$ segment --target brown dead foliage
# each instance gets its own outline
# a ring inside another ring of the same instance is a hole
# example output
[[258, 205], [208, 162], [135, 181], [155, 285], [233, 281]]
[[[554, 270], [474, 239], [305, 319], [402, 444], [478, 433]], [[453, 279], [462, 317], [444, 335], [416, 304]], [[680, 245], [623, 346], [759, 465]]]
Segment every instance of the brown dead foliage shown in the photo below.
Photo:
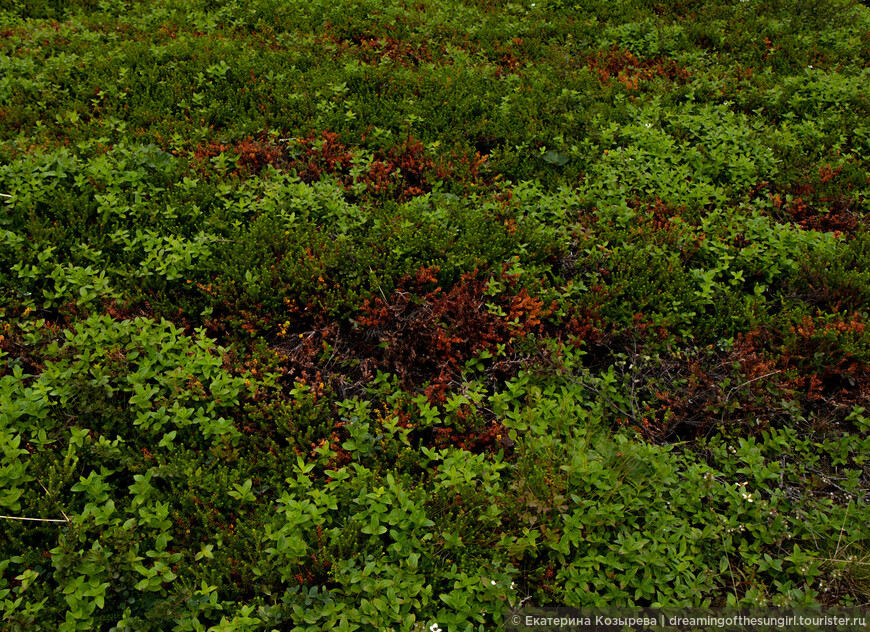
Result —
[[587, 65], [593, 70], [597, 71], [599, 80], [603, 84], [607, 84], [614, 78], [632, 90], [638, 89], [640, 83], [648, 81], [656, 77], [661, 77], [673, 82], [686, 83], [690, 77], [690, 73], [673, 59], [664, 56], [646, 60], [640, 60], [628, 50], [615, 45], [608, 50], [598, 52], [593, 56], [589, 56], [586, 61]]
[[350, 164], [355, 153], [338, 140], [338, 134], [322, 132], [319, 139], [314, 134], [302, 140], [305, 158], [289, 165], [296, 168], [301, 178], [307, 182], [318, 180], [325, 174], [337, 175], [346, 191], [350, 194], [355, 185], [364, 184], [366, 195], [392, 199], [402, 202], [431, 191], [435, 180], [464, 183], [468, 187], [492, 185], [494, 178], [486, 180], [480, 172], [488, 157], [477, 153], [473, 156], [453, 148], [449, 156], [441, 156], [436, 160], [432, 158], [422, 142], [410, 135], [393, 147], [375, 151], [374, 159], [365, 171], [354, 178], [350, 174]]
[[685, 434], [685, 426], [696, 428], [699, 432], [720, 424], [742, 426], [750, 432], [758, 432], [780, 420], [793, 422], [787, 403], [794, 402], [802, 411], [815, 413], [815, 430], [824, 430], [828, 420], [842, 419], [854, 405], [867, 401], [870, 396], [870, 366], [865, 357], [856, 356], [851, 350], [860, 337], [865, 336], [866, 326], [861, 315], [855, 313], [832, 319], [825, 317], [805, 317], [800, 323], [782, 332], [758, 330], [737, 336], [735, 343], [727, 354], [700, 363], [696, 358], [669, 366], [682, 378], [679, 388], [658, 390], [655, 396], [662, 413], [667, 409], [667, 426], [660, 429], [663, 437], [676, 433]]
[[[487, 379], [497, 382], [513, 377], [529, 360], [528, 353], [518, 349], [527, 334], [543, 335], [552, 325], [544, 322], [552, 309], [524, 289], [497, 297], [485, 296], [489, 278], [475, 271], [467, 274], [445, 291], [438, 284], [438, 267], [422, 267], [414, 274], [402, 278], [392, 295], [365, 299], [353, 328], [344, 327], [309, 306], [293, 310], [295, 333], [289, 332], [272, 346], [280, 358], [281, 381], [290, 387], [300, 382], [309, 385], [313, 392], [332, 391], [343, 398], [363, 393], [366, 385], [381, 371], [396, 375], [409, 392], [423, 392], [433, 405], [444, 404], [449, 393], [459, 387], [465, 362], [485, 349], [495, 351], [496, 345], [504, 345], [505, 354], [497, 356], [486, 370]], [[508, 450], [511, 443], [504, 428], [483, 411], [466, 404], [454, 412], [453, 428], [415, 429], [410, 415], [401, 409], [389, 411], [405, 427], [414, 429], [413, 437], [426, 445], [439, 446], [454, 445], [474, 452]], [[596, 331], [591, 316], [587, 320], [579, 312], [559, 334], [579, 345], [581, 337], [594, 337]], [[337, 437], [344, 436], [339, 421], [333, 424]], [[499, 307], [503, 315], [486, 307], [488, 300]], [[500, 278], [509, 285], [511, 280], [504, 274]]]
[[796, 197], [785, 203], [779, 195], [775, 195], [773, 200], [775, 208], [783, 211], [788, 219], [806, 230], [814, 230], [822, 232], [832, 232], [838, 235], [853, 236], [862, 226], [859, 215], [854, 211], [855, 201], [844, 196], [833, 200], [823, 199], [818, 201], [827, 204], [828, 209], [826, 213], [821, 213], [819, 205], [812, 200], [806, 200], [802, 197]]
[[307, 183], [319, 180], [325, 174], [332, 174], [349, 168], [353, 155], [350, 149], [339, 140], [339, 134], [325, 130], [318, 136], [313, 132], [307, 137], [301, 140], [303, 151], [305, 157], [291, 163], [291, 167], [295, 167], [301, 180]]
[[790, 298], [797, 299], [806, 304], [830, 312], [850, 311], [866, 308], [869, 292], [860, 276], [855, 277], [841, 272], [836, 272], [821, 266], [816, 261], [804, 260], [801, 264], [801, 269], [798, 277], [800, 285], [794, 288]]
[[431, 190], [427, 177], [435, 166], [422, 143], [410, 136], [399, 144], [386, 150], [376, 152], [375, 158], [364, 173], [352, 178], [350, 174], [350, 168], [354, 155], [353, 150], [342, 143], [336, 133], [323, 131], [318, 138], [314, 133], [301, 141], [305, 158], [293, 162], [290, 166], [296, 168], [301, 179], [306, 182], [317, 181], [326, 174], [337, 175], [348, 192], [352, 190], [354, 184], [364, 184], [368, 193], [377, 196], [386, 196], [403, 201]]
[[799, 323], [780, 331], [760, 329], [737, 335], [733, 346], [726, 352], [715, 352], [712, 347], [665, 355], [655, 362], [643, 362], [635, 352], [632, 358], [633, 400], [630, 408], [622, 409], [624, 424], [630, 424], [648, 439], [657, 442], [694, 439], [715, 430], [728, 427], [752, 435], [774, 426], [794, 424], [794, 408], [801, 410], [811, 430], [824, 433], [843, 423], [852, 406], [866, 404], [870, 395], [870, 366], [868, 362], [867, 327], [863, 314], [854, 312], [833, 317], [827, 316], [806, 317]]
[[465, 274], [458, 283], [445, 292], [439, 287], [422, 293], [418, 280], [428, 281], [427, 275], [418, 273], [416, 279], [406, 278], [401, 280], [397, 290], [389, 301], [379, 297], [365, 302], [356, 323], [365, 328], [360, 351], [373, 362], [369, 370], [376, 368], [394, 373], [409, 384], [432, 380], [427, 394], [434, 402], [442, 401], [450, 383], [454, 379], [463, 363], [481, 350], [490, 348], [511, 338], [510, 328], [502, 319], [486, 310], [484, 295], [486, 282], [475, 273]]
[[239, 177], [258, 173], [268, 165], [272, 165], [277, 169], [285, 168], [288, 163], [284, 149], [274, 144], [266, 134], [262, 134], [257, 138], [248, 137], [235, 143], [225, 143], [213, 141], [197, 145], [193, 150], [191, 158], [194, 169], [204, 177], [208, 177], [212, 170], [211, 159], [225, 153], [229, 153], [237, 158], [237, 166], [233, 173]]
[[800, 323], [791, 327], [785, 338], [784, 350], [779, 359], [784, 369], [794, 368], [803, 373], [787, 382], [797, 388], [802, 388], [808, 403], [832, 410], [868, 401], [870, 394], [870, 362], [868, 362], [867, 327], [864, 313], [853, 312], [845, 314], [805, 316]]
[[428, 46], [424, 43], [418, 44], [400, 40], [390, 36], [373, 37], [355, 36], [350, 40], [356, 47], [351, 53], [363, 63], [371, 65], [379, 63], [382, 59], [386, 58], [399, 64], [406, 68], [419, 66], [422, 62], [433, 62], [433, 56]]
[[686, 256], [690, 257], [701, 245], [700, 241], [690, 240], [686, 238], [693, 233], [692, 227], [698, 225], [699, 221], [697, 215], [689, 213], [685, 207], [677, 207], [669, 205], [657, 198], [653, 201], [636, 200], [630, 205], [637, 211], [636, 228], [637, 234], [646, 234], [655, 244], [683, 244], [681, 248]]
[[519, 37], [515, 37], [504, 45], [498, 42], [494, 43], [494, 50], [496, 54], [496, 64], [495, 77], [500, 78], [505, 72], [512, 73], [519, 71], [521, 63], [516, 54], [517, 50], [523, 43], [523, 39]]
[[783, 370], [764, 348], [767, 341], [759, 331], [738, 338], [732, 349], [726, 353], [711, 353], [711, 348], [667, 356], [654, 364], [641, 364], [632, 377], [636, 382], [635, 401], [630, 412], [634, 417], [621, 420], [623, 424], [630, 424], [649, 440], [662, 443], [671, 441], [693, 440], [718, 428], [733, 427], [750, 434], [760, 432], [783, 415], [782, 401], [795, 399], [798, 395], [778, 378]]
[[[433, 161], [421, 142], [409, 136], [399, 144], [384, 151], [376, 151], [376, 158], [365, 173], [360, 175], [355, 182], [365, 184], [367, 192], [379, 196], [387, 196], [402, 202], [432, 190], [429, 180], [435, 166]], [[352, 182], [347, 178], [346, 188], [350, 190]]]
[[438, 179], [447, 182], [462, 183], [466, 189], [481, 187], [488, 188], [493, 187], [500, 174], [485, 177], [481, 172], [490, 156], [481, 154], [478, 150], [472, 156], [470, 152], [454, 149], [450, 151], [450, 157], [440, 156], [435, 164], [435, 174]]
[[126, 302], [120, 303], [114, 299], [103, 302], [103, 310], [115, 320], [130, 320], [141, 317], [143, 318], [156, 319], [155, 313], [149, 302], [145, 301], [136, 303], [130, 302]]
[[831, 232], [846, 239], [850, 239], [867, 225], [867, 219], [859, 212], [860, 200], [847, 194], [837, 186], [836, 182], [842, 171], [842, 165], [834, 168], [829, 164], [819, 167], [818, 175], [805, 182], [793, 185], [770, 193], [775, 211], [775, 216], [779, 221], [792, 222], [807, 230], [814, 230], [822, 232]]
[[374, 159], [364, 172], [351, 176], [351, 168], [357, 152], [341, 140], [338, 133], [327, 130], [318, 133], [313, 131], [306, 137], [296, 140], [302, 153], [292, 160], [283, 146], [275, 145], [266, 133], [256, 138], [249, 137], [235, 143], [210, 142], [199, 144], [193, 149], [191, 157], [193, 168], [206, 179], [214, 169], [210, 160], [226, 152], [237, 158], [237, 167], [231, 175], [241, 178], [258, 173], [270, 165], [279, 170], [295, 169], [300, 179], [306, 183], [316, 182], [328, 175], [337, 177], [344, 190], [353, 197], [354, 185], [364, 184], [365, 196], [393, 199], [402, 202], [432, 190], [432, 182], [436, 180], [465, 183], [466, 188], [493, 185], [495, 178], [486, 179], [480, 173], [488, 157], [476, 153], [472, 156], [454, 148], [448, 156], [440, 156], [436, 162], [421, 141], [410, 135], [395, 146], [375, 151]]
[[252, 173], [258, 173], [268, 165], [272, 165], [277, 168], [285, 162], [284, 152], [278, 147], [264, 140], [256, 140], [248, 138], [236, 143], [234, 149], [239, 155], [239, 165], [245, 168]]
[[[344, 32], [331, 23], [327, 21], [324, 25], [325, 32], [314, 39], [314, 43], [320, 50], [329, 49], [333, 54], [348, 55], [366, 65], [376, 65], [386, 58], [406, 68], [416, 67], [425, 62], [432, 62], [434, 58], [430, 43], [404, 40], [389, 34], [368, 32]], [[384, 25], [387, 30], [395, 31], [396, 27], [392, 25]], [[438, 56], [444, 56], [444, 47], [439, 47]]]
[[[413, 275], [402, 278], [393, 294], [371, 297], [363, 302], [353, 328], [341, 327], [311, 306], [295, 310], [293, 318], [296, 333], [288, 331], [273, 347], [281, 354], [288, 380], [310, 383], [322, 380], [344, 395], [356, 393], [380, 371], [396, 375], [411, 391], [428, 383], [426, 394], [433, 403], [441, 403], [457, 381], [466, 362], [484, 350], [494, 351], [498, 345], [503, 345], [504, 353], [494, 359], [487, 369], [487, 378], [496, 382], [514, 376], [528, 359], [518, 348], [529, 334], [554, 337], [571, 345], [594, 344], [603, 338], [600, 318], [592, 308], [576, 307], [557, 324], [548, 320], [556, 305], [548, 305], [524, 288], [509, 290], [497, 296], [486, 296], [489, 278], [477, 272], [468, 273], [446, 290], [437, 285], [437, 268], [422, 267]], [[503, 270], [499, 278], [509, 286], [513, 280]]]
[[204, 162], [225, 152], [232, 151], [232, 146], [227, 144], [212, 141], [207, 143], [197, 145], [193, 151], [193, 159], [198, 162]]
[[432, 170], [435, 165], [421, 142], [409, 136], [399, 145], [390, 149], [386, 154], [387, 161], [392, 165], [401, 170], [403, 182], [403, 189], [401, 195], [411, 197], [415, 194], [421, 194], [423, 189], [429, 189], [429, 184], [426, 179], [426, 174]]

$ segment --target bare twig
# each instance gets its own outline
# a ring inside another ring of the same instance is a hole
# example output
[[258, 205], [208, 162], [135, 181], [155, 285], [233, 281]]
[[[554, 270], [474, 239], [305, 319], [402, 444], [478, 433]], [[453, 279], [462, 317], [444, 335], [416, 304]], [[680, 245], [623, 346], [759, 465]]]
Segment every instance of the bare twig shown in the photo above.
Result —
[[[725, 405], [730, 401], [730, 398], [734, 392], [740, 389], [749, 384], [762, 379], [782, 372], [782, 370], [776, 370], [750, 380], [731, 388], [728, 393], [725, 399]], [[721, 414], [720, 423], [724, 422], [726, 412], [723, 405], [722, 416]]]
[[806, 470], [819, 476], [829, 485], [850, 496], [859, 497], [859, 494], [847, 490], [833, 482], [835, 480], [843, 480], [841, 479], [833, 479], [822, 472], [811, 468], [807, 468]]
[[5, 519], [25, 521], [50, 522], [68, 523], [70, 519], [48, 519], [38, 518], [20, 517], [0, 515], [0, 519]]
[[[66, 522], [70, 522], [69, 518], [62, 508], [58, 505], [58, 508], [66, 520]], [[45, 486], [39, 481], [37, 481], [49, 497], [51, 494]]]
[[512, 613], [514, 614], [518, 613], [525, 604], [532, 599], [532, 595], [530, 595], [522, 599], [516, 607], [512, 608]]
[[634, 344], [634, 352], [632, 358], [632, 363], [631, 390], [630, 403], [632, 411], [632, 419], [636, 422], [638, 418], [635, 393], [636, 385], [638, 381], [635, 376], [635, 372], [634, 370], [637, 365], [637, 360], [638, 356], [637, 351], [637, 344], [635, 339]]
[[731, 394], [749, 384], [756, 381], [782, 372], [782, 370], [776, 370], [761, 376], [754, 378], [736, 386], [731, 389], [730, 390], [726, 398], [726, 403], [730, 398]]
[[847, 505], [846, 511], [844, 515], [843, 525], [840, 532], [835, 553], [834, 554], [835, 559], [839, 552], [845, 527], [846, 520], [848, 515], [849, 509], [851, 506], [851, 498], [848, 507]]
[[614, 408], [628, 419], [631, 419], [635, 424], [637, 420], [634, 414], [625, 411], [617, 405], [609, 398], [601, 393], [598, 389], [578, 379], [577, 383], [583, 387], [589, 389], [597, 394]]
[[[385, 304], [388, 303], [388, 302], [384, 293], [379, 283], [376, 283], [379, 291], [383, 299]], [[369, 265], [369, 270], [372, 276], [373, 275], [375, 274], [373, 270]]]

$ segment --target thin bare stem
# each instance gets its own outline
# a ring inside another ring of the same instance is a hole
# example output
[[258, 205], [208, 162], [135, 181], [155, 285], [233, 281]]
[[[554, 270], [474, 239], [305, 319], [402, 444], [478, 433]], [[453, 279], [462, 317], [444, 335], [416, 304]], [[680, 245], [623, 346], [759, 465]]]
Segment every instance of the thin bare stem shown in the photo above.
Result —
[[636, 416], [633, 414], [625, 411], [609, 398], [594, 387], [579, 380], [575, 381], [581, 386], [594, 392], [597, 394], [619, 412], [627, 418], [630, 418], [633, 422], [637, 422]]
[[849, 510], [851, 506], [851, 499], [847, 506], [846, 511], [844, 515], [843, 525], [840, 532], [837, 544], [837, 547], [835, 551], [834, 556], [836, 558], [839, 552], [845, 527], [847, 517], [848, 517]]
[[[43, 489], [48, 496], [51, 497], [52, 495], [49, 491], [41, 482], [42, 481], [37, 481]], [[69, 522], [70, 522], [69, 518], [62, 508], [58, 506], [58, 508], [68, 523]]]
[[747, 381], [734, 387], [729, 391], [726, 401], [728, 400], [733, 392], [738, 390], [751, 383], [781, 372], [783, 370], [777, 370], [766, 374]]
[[5, 519], [25, 521], [50, 522], [68, 523], [70, 521], [67, 519], [48, 519], [38, 518], [20, 517], [0, 515], [0, 519]]

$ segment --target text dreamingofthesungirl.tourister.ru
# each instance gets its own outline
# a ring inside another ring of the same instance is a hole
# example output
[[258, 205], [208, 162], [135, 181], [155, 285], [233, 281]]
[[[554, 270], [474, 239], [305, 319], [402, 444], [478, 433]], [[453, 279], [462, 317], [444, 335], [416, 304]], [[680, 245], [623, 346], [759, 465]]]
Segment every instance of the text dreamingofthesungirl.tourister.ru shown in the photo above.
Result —
[[663, 614], [658, 617], [560, 617], [534, 616], [526, 615], [524, 626], [605, 626], [638, 627], [664, 626], [681, 627], [712, 626], [716, 627], [737, 626], [774, 626], [778, 627], [799, 626], [819, 626], [852, 625], [866, 626], [866, 617], [822, 616], [805, 616], [801, 615], [777, 617], [757, 617], [738, 615], [725, 617], [707, 616], [698, 617], [668, 616]]

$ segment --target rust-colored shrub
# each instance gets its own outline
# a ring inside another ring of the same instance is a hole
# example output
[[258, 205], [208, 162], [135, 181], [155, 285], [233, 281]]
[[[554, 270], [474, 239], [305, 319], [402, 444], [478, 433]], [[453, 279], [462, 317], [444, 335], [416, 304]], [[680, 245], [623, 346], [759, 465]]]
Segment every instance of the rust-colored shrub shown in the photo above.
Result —
[[615, 45], [607, 51], [600, 51], [595, 55], [587, 58], [587, 63], [590, 68], [597, 71], [599, 80], [602, 84], [607, 84], [614, 78], [630, 89], [634, 90], [638, 88], [640, 83], [659, 77], [678, 83], [686, 83], [690, 77], [690, 73], [673, 59], [664, 56], [648, 60], [640, 60], [628, 50], [620, 48]]
[[296, 168], [300, 178], [307, 183], [319, 180], [324, 173], [332, 174], [349, 168], [352, 158], [352, 153], [347, 146], [340, 142], [338, 134], [326, 130], [321, 133], [319, 138], [313, 132], [307, 137], [302, 140], [303, 152], [306, 158], [295, 162], [290, 165]]
[[248, 138], [241, 141], [235, 145], [235, 150], [239, 156], [239, 165], [245, 167], [249, 172], [258, 173], [265, 167], [270, 164], [277, 167], [281, 165], [284, 161], [283, 151], [278, 147], [262, 140], [255, 140]]

